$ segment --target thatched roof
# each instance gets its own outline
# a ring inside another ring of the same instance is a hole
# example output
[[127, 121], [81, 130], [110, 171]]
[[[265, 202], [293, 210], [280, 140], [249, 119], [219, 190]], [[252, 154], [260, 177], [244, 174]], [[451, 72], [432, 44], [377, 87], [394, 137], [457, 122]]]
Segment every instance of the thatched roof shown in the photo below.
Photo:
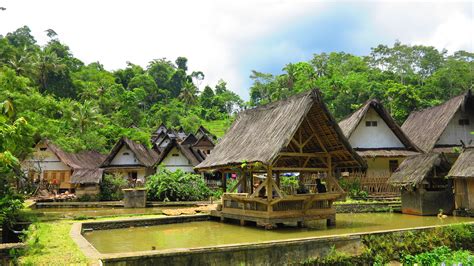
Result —
[[121, 149], [123, 145], [126, 145], [134, 154], [142, 166], [149, 167], [153, 166], [157, 160], [159, 156], [157, 152], [141, 144], [128, 139], [129, 138], [122, 137], [115, 145], [103, 163], [102, 163], [101, 167], [108, 167], [112, 166], [111, 163], [114, 158]]
[[157, 166], [162, 163], [162, 162], [169, 154], [172, 150], [172, 149], [176, 147], [191, 163], [194, 166], [198, 165], [201, 162], [206, 158], [206, 154], [205, 154], [198, 149], [194, 148], [191, 144], [188, 144], [178, 143], [176, 139], [173, 139], [165, 148], [160, 154], [157, 161], [156, 162], [156, 166]]
[[203, 126], [201, 125], [197, 130], [195, 136], [196, 134], [197, 138], [201, 138], [203, 136], [201, 135], [206, 135], [210, 138], [212, 139], [216, 139], [218, 138]]
[[[318, 90], [312, 90], [307, 92], [279, 101], [241, 112], [225, 135], [206, 159], [195, 168], [202, 170], [240, 165], [245, 161], [249, 163], [261, 162], [266, 165], [270, 165], [275, 162], [280, 152], [295, 150], [290, 143], [298, 130], [306, 138], [317, 133], [324, 147], [333, 154], [333, 163], [339, 167], [356, 167], [365, 166], [363, 159], [357, 155], [350, 145], [324, 103]], [[323, 152], [323, 148], [316, 139], [312, 138], [305, 147], [305, 152]], [[319, 167], [314, 165], [310, 167]], [[319, 162], [311, 162], [315, 164]]]
[[456, 160], [448, 174], [448, 176], [456, 178], [474, 178], [474, 146], [471, 146], [464, 149], [464, 150]]
[[402, 129], [409, 138], [421, 149], [426, 152], [430, 152], [434, 147], [436, 143], [458, 110], [466, 110], [470, 104], [470, 109], [474, 109], [474, 98], [470, 90], [456, 97], [455, 97], [440, 105], [419, 111], [412, 112], [402, 126]]
[[391, 176], [388, 181], [388, 183], [397, 186], [405, 186], [409, 185], [414, 186], [420, 183], [427, 177], [433, 173], [433, 169], [437, 168], [438, 177], [441, 171], [447, 173], [450, 167], [450, 165], [447, 160], [443, 154], [433, 153], [429, 153], [409, 157], [403, 161], [397, 169]]
[[[373, 149], [366, 149], [362, 153], [357, 149], [359, 155], [366, 157], [389, 156], [390, 153], [394, 156], [404, 156], [416, 154], [421, 151], [405, 134], [381, 103], [375, 99], [370, 99], [362, 107], [340, 122], [339, 121], [339, 126], [348, 140], [357, 127], [366, 115], [370, 108], [373, 108], [400, 141], [405, 146], [405, 150], [395, 149], [392, 147], [379, 147], [379, 149], [374, 149], [374, 153], [369, 151]], [[379, 151], [383, 148], [391, 148], [393, 149], [384, 149], [390, 152], [381, 152]]]
[[362, 149], [358, 148], [360, 149], [356, 149], [357, 154], [360, 156], [364, 158], [383, 157], [406, 157], [415, 155], [420, 154], [420, 152], [412, 151], [404, 149]]
[[212, 149], [215, 145], [212, 139], [208, 135], [204, 134], [203, 136], [202, 134], [200, 138], [193, 143], [193, 147], [202, 148], [210, 148]]
[[99, 168], [95, 168], [97, 169], [78, 169], [73, 172], [70, 183], [73, 184], [98, 184], [101, 182], [104, 170]]
[[64, 163], [73, 169], [94, 169], [99, 167], [101, 163], [105, 160], [106, 156], [95, 151], [83, 151], [76, 153], [65, 152], [59, 147], [54, 144], [49, 140], [46, 139], [42, 141], [48, 148], [50, 150]]

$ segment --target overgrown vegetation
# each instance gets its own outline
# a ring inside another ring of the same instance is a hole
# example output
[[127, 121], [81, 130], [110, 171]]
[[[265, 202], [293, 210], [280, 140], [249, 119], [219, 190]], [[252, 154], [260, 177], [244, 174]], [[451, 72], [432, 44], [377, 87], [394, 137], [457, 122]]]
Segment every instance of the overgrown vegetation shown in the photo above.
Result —
[[100, 200], [105, 201], [118, 201], [123, 199], [123, 193], [122, 189], [126, 188], [128, 184], [127, 180], [121, 175], [119, 174], [105, 174], [100, 185]]
[[413, 265], [417, 264], [422, 265], [474, 265], [474, 256], [471, 252], [466, 250], [462, 250], [454, 251], [449, 248], [445, 246], [443, 246], [434, 249], [434, 250], [415, 255], [407, 255], [403, 257], [401, 262], [405, 265]]
[[360, 185], [360, 181], [356, 179], [349, 179], [343, 178], [339, 180], [339, 182], [340, 186], [344, 189], [343, 190], [347, 192], [349, 197], [352, 199], [360, 199], [365, 200], [368, 198], [368, 194], [366, 191], [362, 190]]
[[[474, 250], [474, 226], [467, 224], [461, 224], [422, 230], [366, 235], [362, 237], [362, 241], [366, 248], [359, 256], [352, 256], [334, 250], [328, 254], [329, 256], [304, 262], [303, 264], [308, 265], [338, 264], [339, 265], [371, 265], [375, 264], [379, 265], [383, 265], [392, 261], [402, 261], [406, 258], [410, 260], [414, 258], [408, 255], [415, 255], [434, 250], [440, 247], [446, 247], [453, 250]], [[458, 259], [463, 259], [464, 253], [460, 251]], [[447, 250], [438, 250], [439, 253]]]
[[167, 201], [190, 201], [207, 200], [212, 194], [212, 192], [206, 184], [203, 178], [197, 174], [187, 173], [179, 169], [173, 172], [165, 168], [159, 168], [156, 174], [147, 177], [146, 185], [148, 196], [147, 194], [148, 200]]

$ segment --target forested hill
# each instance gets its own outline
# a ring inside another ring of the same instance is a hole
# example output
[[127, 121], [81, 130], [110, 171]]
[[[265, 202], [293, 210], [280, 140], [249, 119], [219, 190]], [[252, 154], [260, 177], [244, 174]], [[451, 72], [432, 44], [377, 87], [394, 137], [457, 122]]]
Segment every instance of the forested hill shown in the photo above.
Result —
[[326, 103], [339, 121], [357, 109], [368, 99], [375, 98], [380, 99], [400, 124], [405, 120], [411, 111], [436, 105], [471, 88], [474, 80], [474, 54], [464, 51], [458, 51], [448, 54], [447, 50], [439, 51], [433, 47], [421, 46], [409, 46], [396, 42], [393, 47], [381, 45], [371, 49], [371, 53], [366, 56], [357, 56], [343, 52], [326, 54], [327, 53], [315, 54], [310, 61], [287, 64], [283, 69], [283, 74], [275, 76], [270, 74], [253, 71], [250, 77], [254, 82], [250, 90], [250, 105], [253, 106], [284, 98], [311, 88], [321, 88]]
[[[130, 63], [123, 69], [107, 72], [100, 63], [85, 64], [79, 59], [74, 57], [67, 45], [63, 44], [53, 30], [45, 31], [50, 40], [43, 48], [37, 44], [27, 26], [0, 37], [0, 102], [9, 101], [15, 109], [11, 121], [23, 116], [29, 124], [28, 138], [23, 141], [26, 146], [41, 138], [47, 137], [68, 150], [94, 149], [107, 152], [117, 139], [123, 136], [148, 144], [151, 131], [163, 122], [170, 127], [182, 127], [187, 131], [194, 131], [201, 123], [220, 135], [230, 124], [233, 114], [240, 109], [254, 106], [281, 99], [312, 88], [320, 88], [331, 111], [339, 119], [349, 114], [370, 98], [378, 98], [384, 102], [398, 122], [402, 122], [411, 110], [435, 105], [472, 87], [474, 72], [474, 54], [462, 51], [451, 53], [424, 46], [408, 46], [397, 42], [393, 47], [381, 46], [372, 49], [370, 55], [364, 57], [343, 53], [317, 54], [308, 62], [295, 63], [284, 66], [282, 74], [276, 76], [255, 71], [251, 73], [250, 101], [246, 103], [237, 95], [227, 88], [225, 81], [203, 86], [205, 73], [188, 69], [186, 57], [179, 57], [173, 62], [164, 58], [152, 60], [146, 68]], [[201, 92], [198, 87], [205, 87]]]
[[62, 43], [52, 29], [45, 32], [51, 40], [43, 47], [39, 47], [29, 30], [26, 26], [0, 37], [0, 102], [10, 99], [15, 109], [15, 117], [25, 117], [35, 132], [33, 138], [37, 140], [46, 137], [68, 150], [96, 149], [106, 153], [122, 135], [149, 145], [150, 133], [162, 122], [171, 127], [183, 127], [187, 132], [195, 131], [202, 123], [218, 134], [229, 125], [230, 115], [245, 104], [239, 96], [226, 88], [226, 83], [221, 80], [213, 88], [206, 86], [200, 94], [198, 87], [206, 75], [200, 71], [188, 70], [186, 57], [179, 57], [173, 62], [163, 58], [152, 60], [146, 68], [130, 63], [126, 68], [111, 72], [104, 69], [100, 63], [85, 64], [79, 59], [74, 57], [68, 46]]

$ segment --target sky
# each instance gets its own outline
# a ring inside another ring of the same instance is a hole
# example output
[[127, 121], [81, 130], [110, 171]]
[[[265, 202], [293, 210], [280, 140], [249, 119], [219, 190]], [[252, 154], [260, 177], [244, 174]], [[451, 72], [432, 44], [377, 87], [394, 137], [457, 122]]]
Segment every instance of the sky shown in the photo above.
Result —
[[0, 6], [7, 9], [0, 12], [0, 34], [4, 35], [24, 25], [28, 25], [40, 45], [44, 45], [48, 40], [45, 30], [53, 28], [61, 41], [69, 46], [74, 56], [87, 63], [100, 61], [108, 70], [124, 68], [127, 61], [146, 67], [151, 60], [165, 57], [173, 61], [179, 56], [188, 57], [188, 69], [203, 71], [206, 76], [202, 85], [215, 85], [219, 79], [225, 80], [229, 88], [247, 100], [251, 83], [249, 76], [252, 70], [275, 74], [279, 74], [286, 63], [310, 60], [314, 53], [342, 51], [359, 55], [368, 55], [371, 48], [379, 44], [392, 45], [397, 40], [410, 45], [421, 44], [447, 50], [451, 53], [458, 50], [474, 51], [474, 1], [450, 2], [372, 1], [233, 0], [188, 0], [158, 1], [132, 0], [0, 0]]

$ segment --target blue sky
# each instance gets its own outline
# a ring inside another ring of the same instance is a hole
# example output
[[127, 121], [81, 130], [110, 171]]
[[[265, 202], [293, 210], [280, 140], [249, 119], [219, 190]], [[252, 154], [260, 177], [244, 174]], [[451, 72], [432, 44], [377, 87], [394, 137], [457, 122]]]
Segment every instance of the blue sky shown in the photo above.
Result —
[[286, 63], [312, 59], [313, 53], [340, 51], [361, 55], [369, 54], [370, 48], [380, 44], [392, 45], [396, 40], [409, 44], [421, 44], [434, 46], [439, 49], [445, 48], [452, 52], [461, 49], [473, 52], [474, 27], [473, 23], [474, 1], [459, 2], [357, 1], [249, 0], [231, 1], [225, 0], [173, 1], [119, 0], [114, 1], [74, 0], [65, 1], [57, 0], [0, 0], [0, 6], [6, 7], [7, 11], [0, 11], [0, 34], [5, 34], [27, 24], [41, 45], [47, 42], [46, 29], [54, 29], [59, 35], [60, 40], [69, 45], [74, 55], [87, 63], [99, 61], [109, 70], [125, 67], [127, 61], [146, 66], [152, 59], [165, 57], [173, 60], [179, 56], [188, 57], [190, 70], [201, 70], [207, 75], [202, 85], [215, 85], [220, 78], [226, 80], [229, 88], [248, 100], [249, 77], [251, 70], [279, 74]]

